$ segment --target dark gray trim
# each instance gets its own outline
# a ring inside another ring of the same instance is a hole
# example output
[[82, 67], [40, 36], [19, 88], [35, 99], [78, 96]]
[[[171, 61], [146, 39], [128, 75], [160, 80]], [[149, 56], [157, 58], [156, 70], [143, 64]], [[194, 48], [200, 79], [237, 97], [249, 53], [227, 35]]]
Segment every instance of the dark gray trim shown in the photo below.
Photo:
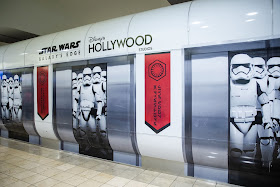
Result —
[[[29, 114], [28, 116], [31, 116], [33, 116], [27, 119], [26, 120], [24, 113], [26, 113], [27, 111], [26, 112], [25, 106], [25, 102], [27, 102], [26, 98], [24, 98], [24, 93], [26, 88], [22, 84], [22, 95], [23, 99], [22, 103], [23, 109], [22, 111], [23, 115], [23, 119], [22, 120], [24, 124], [24, 121], [28, 123], [29, 122], [33, 123], [31, 129], [27, 130], [25, 131], [27, 131], [29, 135], [39, 136], [39, 133], [37, 131], [34, 120], [34, 67], [26, 68], [28, 67], [24, 68], [24, 71], [22, 75], [23, 77], [23, 74], [31, 74], [31, 78], [30, 83], [31, 83], [30, 92], [32, 96], [31, 95], [32, 100], [30, 102], [29, 109], [32, 109], [29, 112], [28, 110]], [[30, 114], [31, 111], [31, 113], [31, 115]], [[32, 131], [34, 132], [31, 132]]]
[[61, 149], [67, 151], [75, 153], [79, 153], [79, 144], [75, 143], [62, 141], [61, 144]]
[[9, 138], [9, 131], [1, 129], [1, 137], [8, 138]]
[[139, 158], [140, 154], [140, 153], [137, 142], [136, 133], [136, 77], [135, 79], [136, 73], [136, 66], [134, 65], [135, 61], [135, 55], [131, 56], [131, 55], [127, 57], [130, 62], [131, 73], [130, 74], [130, 84], [132, 92], [130, 95], [130, 110], [132, 111], [130, 121], [130, 129], [132, 146], [135, 153], [136, 159], [136, 166], [139, 166], [140, 164]]
[[167, 0], [171, 5], [178, 4], [191, 1], [193, 0]]
[[[52, 87], [53, 91], [52, 98], [53, 96], [53, 101], [51, 111], [52, 109], [52, 121], [53, 131], [57, 138], [62, 142], [61, 136], [60, 138], [58, 131], [58, 127], [56, 123], [56, 114], [55, 116], [56, 112], [56, 74], [54, 66], [52, 68], [53, 77], [52, 81], [53, 83]], [[61, 148], [62, 143], [60, 145], [60, 150]], [[49, 77], [50, 75], [50, 71], [48, 75]]]
[[[228, 127], [228, 155], [230, 155], [230, 75], [228, 75], [228, 99], [229, 97], [228, 102], [228, 125], [227, 123]], [[230, 159], [228, 159], [228, 182], [230, 182], [230, 177], [232, 170], [230, 170]], [[228, 51], [228, 66], [230, 69], [230, 56]]]
[[67, 66], [60, 66], [58, 67], [54, 66], [53, 69], [55, 79], [56, 77], [54, 88], [55, 97], [57, 97], [53, 99], [55, 100], [54, 105], [54, 114], [53, 112], [54, 119], [53, 124], [57, 127], [57, 131], [61, 140], [65, 142], [70, 142], [76, 144], [77, 142], [75, 139], [73, 131], [73, 126], [72, 105], [72, 71], [71, 67]]
[[184, 159], [188, 164], [188, 168], [187, 172], [188, 176], [194, 176], [193, 156], [192, 151], [192, 74], [191, 57], [191, 53], [187, 50], [186, 49], [185, 54], [184, 72], [185, 90], [185, 97], [184, 102], [185, 108], [184, 106], [185, 118], [184, 116], [183, 145]]
[[39, 136], [29, 135], [29, 143], [37, 145], [40, 145], [40, 137]]

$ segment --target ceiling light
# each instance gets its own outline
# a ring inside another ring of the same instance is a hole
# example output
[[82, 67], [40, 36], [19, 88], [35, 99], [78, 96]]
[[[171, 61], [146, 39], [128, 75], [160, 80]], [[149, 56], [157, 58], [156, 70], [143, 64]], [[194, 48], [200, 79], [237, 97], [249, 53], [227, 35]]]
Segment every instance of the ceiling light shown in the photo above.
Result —
[[212, 154], [217, 154], [219, 153], [213, 152], [209, 152]]
[[196, 24], [200, 24], [202, 22], [196, 21], [191, 23], [195, 25]]
[[256, 20], [254, 19], [249, 19], [244, 22], [251, 22]]
[[258, 12], [251, 12], [246, 14], [249, 16], [253, 16], [258, 14]]

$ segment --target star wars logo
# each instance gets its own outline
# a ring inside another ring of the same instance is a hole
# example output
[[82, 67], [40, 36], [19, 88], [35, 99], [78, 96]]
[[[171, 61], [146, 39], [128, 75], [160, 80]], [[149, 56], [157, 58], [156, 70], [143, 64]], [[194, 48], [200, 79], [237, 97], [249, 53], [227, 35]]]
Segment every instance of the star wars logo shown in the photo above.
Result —
[[[81, 41], [79, 40], [80, 41], [66, 43], [57, 45], [57, 46], [46, 47], [39, 50], [39, 56], [40, 54], [39, 61], [41, 61], [53, 59], [59, 58], [68, 57], [79, 55], [81, 54], [80, 49], [79, 49]], [[65, 51], [67, 53], [62, 53], [61, 51]], [[54, 54], [51, 54], [52, 53]]]
[[[89, 37], [89, 43], [93, 43], [89, 45], [88, 52], [91, 53], [99, 52], [103, 51], [107, 51], [124, 48], [127, 47], [129, 48], [135, 46], [139, 46], [139, 47], [144, 45], [146, 46], [152, 43], [152, 37], [150, 34], [146, 34], [145, 36], [140, 35], [134, 38], [132, 37], [125, 38], [121, 39], [109, 40], [107, 40], [107, 42], [105, 37], [99, 37], [93, 36], [95, 37]], [[152, 50], [152, 47], [142, 47], [144, 48], [139, 48], [139, 51], [145, 51]]]

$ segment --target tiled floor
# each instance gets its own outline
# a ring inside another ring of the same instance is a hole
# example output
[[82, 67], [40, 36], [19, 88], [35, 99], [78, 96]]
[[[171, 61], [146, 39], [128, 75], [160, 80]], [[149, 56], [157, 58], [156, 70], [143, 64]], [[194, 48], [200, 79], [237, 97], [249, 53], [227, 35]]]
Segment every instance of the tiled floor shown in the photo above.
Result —
[[184, 187], [193, 186], [201, 186], [206, 187], [215, 186], [219, 187], [228, 186], [227, 184], [218, 183], [214, 181], [207, 181], [190, 177], [181, 177], [142, 169], [142, 168], [119, 164], [109, 161], [62, 151], [50, 149], [22, 142], [0, 137], [0, 186], [23, 187], [29, 186], [46, 187], [54, 186], [65, 187], [70, 187], [74, 186], [83, 187], [95, 186], [108, 187], [119, 187], [123, 186], [130, 187], [140, 187], [145, 186], [149, 187], [160, 186]]

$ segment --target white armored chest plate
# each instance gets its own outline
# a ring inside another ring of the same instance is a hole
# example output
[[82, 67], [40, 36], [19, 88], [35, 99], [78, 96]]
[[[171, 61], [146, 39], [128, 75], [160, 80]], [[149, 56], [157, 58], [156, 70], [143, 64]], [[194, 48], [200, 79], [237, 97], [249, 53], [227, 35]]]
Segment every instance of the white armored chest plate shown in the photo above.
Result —
[[85, 100], [93, 102], [95, 101], [95, 97], [94, 97], [92, 85], [88, 85], [90, 86], [81, 86], [81, 93], [80, 91], [81, 97], [81, 101]]
[[280, 94], [279, 90], [280, 86], [280, 78], [269, 77], [269, 83], [267, 93], [269, 97], [270, 100], [279, 99], [280, 99]]
[[236, 122], [249, 122], [254, 121], [254, 117], [256, 116], [257, 112], [256, 106], [257, 104], [257, 86], [256, 82], [253, 78], [249, 83], [245, 84], [236, 84], [232, 82], [231, 81], [230, 99], [231, 97], [230, 104], [231, 108], [230, 109], [230, 117], [235, 119]]
[[231, 89], [230, 94], [231, 92], [231, 107], [246, 106], [251, 106], [255, 107], [256, 106], [257, 96], [257, 85], [255, 80], [251, 80], [248, 84], [235, 84], [231, 82]]

